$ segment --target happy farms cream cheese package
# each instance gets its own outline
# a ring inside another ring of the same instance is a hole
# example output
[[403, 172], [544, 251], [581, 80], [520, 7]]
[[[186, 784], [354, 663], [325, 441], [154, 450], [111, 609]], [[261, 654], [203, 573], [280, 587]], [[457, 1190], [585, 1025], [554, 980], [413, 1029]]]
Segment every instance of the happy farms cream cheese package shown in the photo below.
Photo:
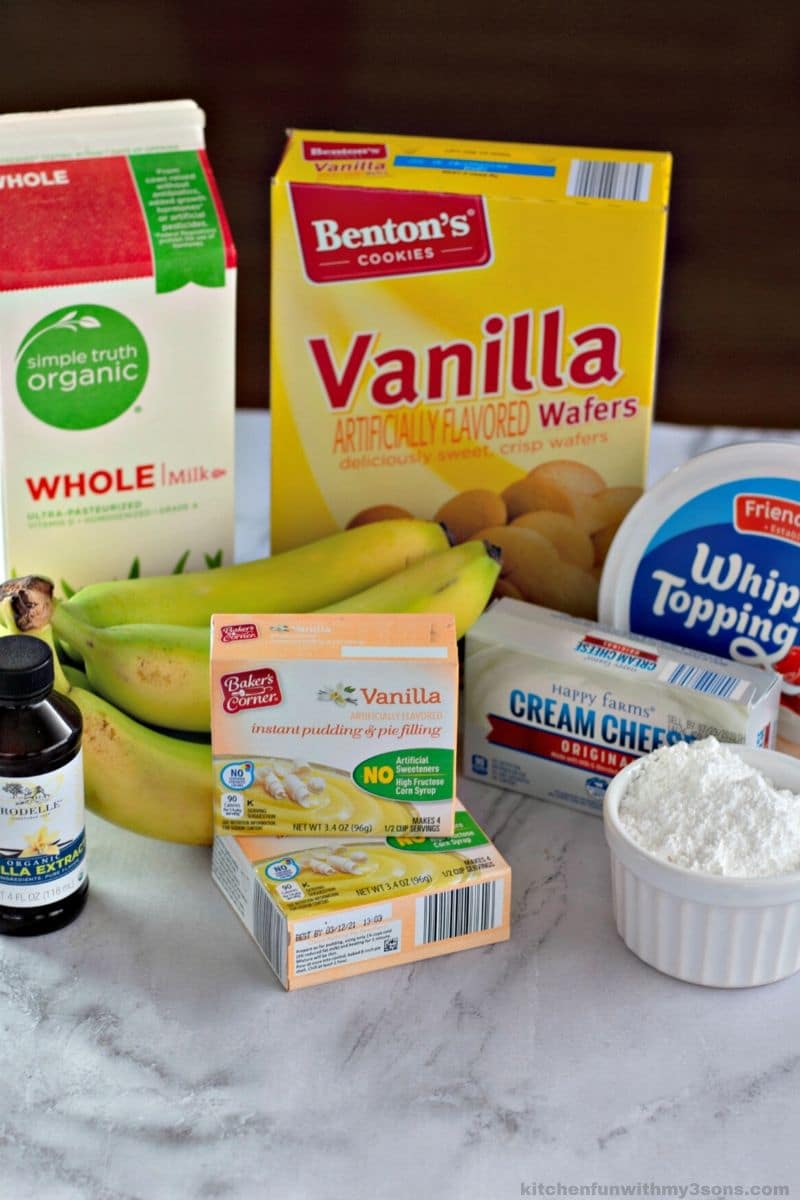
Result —
[[272, 546], [278, 552], [375, 517], [407, 514], [444, 520], [459, 540], [483, 532], [504, 550], [507, 590], [526, 599], [586, 615], [595, 614], [598, 572], [614, 532], [643, 487], [651, 422], [671, 159], [669, 154], [293, 130], [272, 188]]
[[510, 936], [511, 869], [470, 815], [456, 802], [454, 833], [450, 837], [428, 838], [405, 835], [380, 839], [215, 836], [212, 865], [213, 877], [255, 941], [285, 988], [291, 990], [502, 941]]
[[231, 558], [233, 544], [233, 473], [235, 250], [203, 144], [204, 114], [192, 101], [0, 116], [0, 570], [3, 575], [45, 574], [68, 591], [94, 580], [204, 568]]
[[714, 736], [718, 741], [771, 748], [775, 742], [780, 692], [779, 677], [753, 667], [610, 628], [505, 598], [492, 606], [471, 629], [466, 640], [463, 767], [466, 774], [486, 783], [600, 814], [608, 781], [629, 762], [664, 745]]
[[272, 614], [263, 616], [215, 615], [212, 621], [212, 747], [215, 777], [215, 830], [220, 833], [372, 836], [403, 833], [439, 836], [453, 833], [458, 673], [454, 618], [439, 614]]

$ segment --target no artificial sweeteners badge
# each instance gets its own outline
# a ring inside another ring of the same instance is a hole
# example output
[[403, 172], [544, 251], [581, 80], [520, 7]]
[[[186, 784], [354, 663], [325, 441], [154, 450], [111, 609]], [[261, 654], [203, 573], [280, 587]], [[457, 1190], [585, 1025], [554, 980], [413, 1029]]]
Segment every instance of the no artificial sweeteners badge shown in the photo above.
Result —
[[599, 599], [599, 620], [621, 631], [638, 633], [776, 671], [784, 677], [777, 748], [800, 756], [800, 447], [770, 441], [730, 446], [701, 455], [667, 475], [638, 501], [624, 520], [612, 544], [602, 575]]

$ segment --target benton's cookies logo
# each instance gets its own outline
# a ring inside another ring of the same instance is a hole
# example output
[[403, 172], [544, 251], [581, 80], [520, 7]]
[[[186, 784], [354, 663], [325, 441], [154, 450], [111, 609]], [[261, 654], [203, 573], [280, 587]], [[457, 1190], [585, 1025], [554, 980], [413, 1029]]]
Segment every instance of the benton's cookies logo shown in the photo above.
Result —
[[483, 199], [479, 196], [439, 194], [369, 188], [290, 184], [290, 193], [297, 234], [308, 279], [317, 284], [484, 267], [492, 261], [492, 247]]
[[248, 671], [232, 673], [222, 676], [221, 683], [223, 698], [223, 710], [230, 714], [245, 710], [278, 705], [282, 700], [282, 693], [276, 672], [272, 668], [266, 667]]
[[370, 143], [346, 141], [306, 140], [302, 142], [303, 158], [307, 161], [319, 164], [322, 170], [331, 170], [331, 164], [345, 163], [350, 168], [351, 164], [362, 164], [379, 165], [383, 170], [389, 153], [385, 143]]

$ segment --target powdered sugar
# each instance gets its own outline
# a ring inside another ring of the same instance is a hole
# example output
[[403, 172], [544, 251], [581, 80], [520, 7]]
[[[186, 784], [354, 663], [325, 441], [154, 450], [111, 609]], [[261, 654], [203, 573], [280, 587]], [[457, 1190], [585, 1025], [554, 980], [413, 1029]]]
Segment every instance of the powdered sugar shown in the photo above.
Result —
[[745, 763], [734, 750], [711, 737], [692, 744], [683, 742], [658, 750], [641, 761], [619, 804], [619, 818], [628, 835], [645, 850], [680, 867], [731, 877], [764, 877], [800, 870], [800, 796], [789, 791], [776, 789], [759, 771]]

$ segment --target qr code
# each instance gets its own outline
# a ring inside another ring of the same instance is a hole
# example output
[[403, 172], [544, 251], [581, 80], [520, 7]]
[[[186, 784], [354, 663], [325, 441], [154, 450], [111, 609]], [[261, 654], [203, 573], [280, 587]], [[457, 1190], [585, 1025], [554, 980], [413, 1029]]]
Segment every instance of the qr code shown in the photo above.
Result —
[[399, 944], [397, 936], [388, 936], [384, 939], [383, 948], [383, 953], [392, 953], [397, 951]]

